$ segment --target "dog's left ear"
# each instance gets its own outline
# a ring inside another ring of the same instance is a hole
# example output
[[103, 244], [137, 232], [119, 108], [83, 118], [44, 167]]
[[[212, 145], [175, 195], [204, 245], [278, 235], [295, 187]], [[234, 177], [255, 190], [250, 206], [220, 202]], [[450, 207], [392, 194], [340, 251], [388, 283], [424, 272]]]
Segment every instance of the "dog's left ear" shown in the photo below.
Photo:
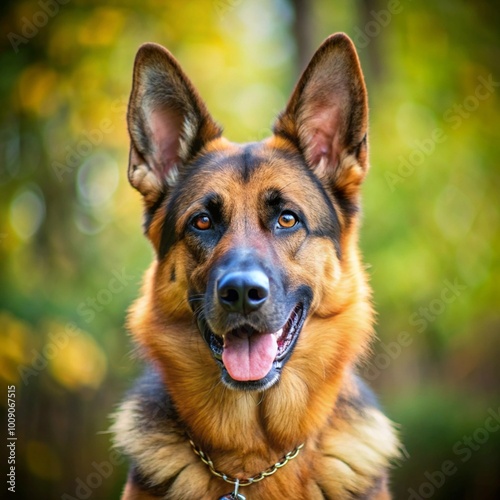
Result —
[[286, 137], [296, 144], [304, 155], [309, 166], [321, 179], [338, 189], [342, 189], [347, 195], [356, 193], [368, 167], [367, 154], [367, 138], [368, 116], [367, 94], [359, 61], [354, 45], [347, 35], [340, 32], [327, 38], [316, 52], [297, 84], [284, 112], [280, 115], [274, 128], [275, 134]]

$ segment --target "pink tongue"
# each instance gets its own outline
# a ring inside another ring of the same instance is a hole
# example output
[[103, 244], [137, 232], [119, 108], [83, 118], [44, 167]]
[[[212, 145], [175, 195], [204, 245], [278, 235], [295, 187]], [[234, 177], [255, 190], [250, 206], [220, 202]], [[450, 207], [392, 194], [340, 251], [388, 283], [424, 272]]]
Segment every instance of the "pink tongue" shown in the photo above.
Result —
[[259, 380], [265, 377], [272, 368], [272, 364], [276, 356], [278, 347], [275, 335], [269, 333], [261, 334], [253, 334], [249, 336], [242, 335], [241, 337], [232, 333], [228, 333], [224, 339], [224, 349], [222, 355], [223, 362], [229, 374], [234, 380], [241, 381]]

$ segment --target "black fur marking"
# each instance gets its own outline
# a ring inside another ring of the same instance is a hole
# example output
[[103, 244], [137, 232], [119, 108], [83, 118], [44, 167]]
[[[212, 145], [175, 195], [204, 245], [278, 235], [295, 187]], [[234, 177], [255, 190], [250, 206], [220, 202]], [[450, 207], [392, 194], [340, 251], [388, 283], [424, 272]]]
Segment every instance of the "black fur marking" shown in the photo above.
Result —
[[340, 393], [336, 403], [335, 412], [341, 415], [341, 418], [348, 420], [354, 414], [363, 417], [365, 416], [365, 412], [367, 408], [371, 408], [380, 409], [379, 404], [375, 395], [362, 379], [356, 376], [355, 381], [360, 395], [354, 395], [356, 394], [342, 392]]
[[195, 157], [188, 163], [185, 166], [181, 166], [179, 174], [179, 180], [178, 184], [182, 184], [200, 169], [209, 163], [216, 161], [221, 156], [221, 152], [207, 152], [199, 155]]
[[367, 146], [367, 133], [365, 133], [362, 139], [355, 149], [355, 154], [356, 158], [360, 158], [359, 157], [361, 150]]
[[281, 190], [277, 189], [271, 189], [265, 193], [264, 198], [265, 204], [271, 207], [277, 207], [281, 209], [285, 202], [284, 198], [283, 198]]
[[210, 193], [205, 196], [202, 203], [207, 209], [212, 218], [213, 222], [217, 223], [221, 223], [223, 220], [223, 207], [224, 205], [222, 197], [216, 193]]
[[328, 496], [323, 489], [319, 486], [320, 491], [323, 497], [323, 500], [332, 500], [331, 497]]
[[173, 264], [171, 269], [170, 276], [170, 282], [175, 282], [176, 280], [176, 270], [174, 265]]
[[130, 473], [130, 478], [133, 484], [139, 487], [142, 491], [146, 492], [150, 495], [155, 496], [160, 498], [164, 498], [172, 487], [180, 475], [189, 465], [186, 465], [168, 479], [160, 484], [154, 484], [141, 473], [137, 466], [132, 466]]
[[[196, 136], [192, 142], [189, 146], [189, 158], [194, 158], [202, 149], [206, 143], [206, 138], [200, 135], [200, 131], [202, 131], [205, 126], [207, 122], [207, 117], [203, 116], [196, 105], [197, 118], [198, 132]], [[223, 130], [221, 126], [217, 125], [218, 131], [215, 136], [214, 136], [209, 140], [213, 140], [222, 137]]]
[[159, 258], [163, 259], [167, 254], [176, 241], [175, 226], [177, 218], [177, 214], [176, 205], [179, 197], [177, 193], [177, 196], [172, 197], [167, 206], [166, 210], [166, 214], [163, 223], [162, 227], [162, 231], [159, 250]]
[[331, 187], [335, 198], [338, 203], [341, 210], [344, 215], [347, 219], [353, 218], [359, 211], [359, 207], [357, 203], [353, 201], [350, 197], [346, 196], [345, 192], [334, 187]]
[[[168, 490], [164, 484], [156, 485], [150, 482], [139, 470], [137, 466], [132, 466], [129, 475], [129, 480], [141, 490], [148, 493], [150, 495], [155, 497], [162, 498], [167, 494]], [[175, 475], [175, 480], [177, 477]]]
[[302, 151], [298, 137], [289, 133], [283, 129], [278, 127], [284, 114], [284, 112], [278, 116], [275, 126], [273, 128], [273, 133], [277, 136], [285, 139], [298, 149], [300, 151]]
[[187, 465], [182, 468], [167, 481], [164, 483], [164, 487], [166, 491], [169, 491], [171, 489], [175, 482], [183, 471], [189, 466]]
[[281, 213], [287, 205], [287, 200], [282, 194], [280, 189], [274, 188], [276, 189], [271, 189], [265, 192], [262, 197], [261, 207], [262, 211], [266, 214], [266, 222], [270, 230], [274, 231], [275, 227], [276, 221]]
[[150, 207], [146, 208], [144, 216], [143, 229], [145, 234], [147, 234], [149, 230], [154, 215], [164, 202], [166, 196], [166, 192], [164, 190], [157, 201]]
[[313, 183], [316, 185], [318, 192], [320, 192], [328, 210], [328, 214], [322, 227], [316, 229], [310, 233], [313, 236], [329, 238], [334, 244], [337, 256], [340, 260], [342, 256], [341, 253], [340, 243], [341, 225], [334, 206], [322, 183], [310, 170], [307, 166], [304, 166], [305, 171]]
[[[141, 403], [141, 411], [143, 415], [148, 415], [148, 419], [142, 420], [142, 425], [151, 428], [156, 428], [159, 422], [174, 421], [179, 421], [179, 417], [162, 380], [157, 371], [149, 366], [131, 391], [129, 396], [138, 398]], [[183, 431], [180, 431], [178, 435], [183, 436]]]
[[378, 477], [374, 479], [373, 485], [367, 489], [360, 498], [360, 500], [369, 500], [375, 497], [375, 495], [379, 493], [384, 488], [387, 479], [385, 474], [383, 474]]
[[240, 168], [243, 182], [248, 183], [253, 173], [262, 163], [262, 159], [254, 153], [255, 150], [258, 145], [251, 143], [245, 146], [243, 153], [241, 157], [241, 166]]
[[[153, 367], [149, 366], [129, 394], [128, 399], [137, 400], [140, 406], [140, 414], [137, 423], [146, 432], [177, 433], [179, 442], [186, 442], [187, 429], [180, 423], [180, 419], [172, 401], [158, 372]], [[187, 465], [182, 468], [161, 484], [154, 484], [145, 476], [140, 471], [137, 466], [133, 464], [130, 473], [130, 480], [142, 490], [153, 496], [164, 497], [182, 472], [186, 469]]]

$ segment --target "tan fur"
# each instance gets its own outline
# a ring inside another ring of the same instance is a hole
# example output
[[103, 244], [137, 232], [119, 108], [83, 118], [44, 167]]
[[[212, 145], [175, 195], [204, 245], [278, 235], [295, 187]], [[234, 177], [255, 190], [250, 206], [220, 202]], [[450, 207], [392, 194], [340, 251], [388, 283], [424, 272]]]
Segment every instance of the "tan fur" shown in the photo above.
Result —
[[[132, 140], [130, 181], [144, 196], [147, 210], [159, 203], [147, 226], [147, 236], [160, 256], [170, 192], [178, 184], [177, 160], [181, 171], [192, 148], [197, 148], [190, 160], [204, 159], [199, 169], [190, 173], [189, 188], [176, 198], [176, 217], [170, 230], [181, 236], [191, 217], [203, 209], [203, 199], [216, 192], [231, 223], [211, 252], [202, 259], [196, 257], [188, 237], [180, 237], [151, 266], [145, 277], [141, 295], [130, 311], [128, 326], [145, 359], [152, 363], [167, 393], [163, 396], [131, 395], [118, 411], [114, 428], [116, 445], [131, 457], [145, 484], [140, 485], [131, 477], [122, 498], [126, 500], [153, 498], [147, 488], [166, 487], [165, 499], [215, 499], [230, 491], [232, 487], [210, 473], [191, 448], [187, 435], [214, 460], [215, 467], [229, 476], [247, 478], [265, 470], [303, 442], [305, 446], [298, 456], [274, 475], [241, 491], [250, 500], [270, 500], [285, 497], [308, 500], [365, 498], [388, 499], [387, 469], [398, 452], [398, 442], [390, 421], [366, 399], [354, 374], [356, 363], [368, 352], [373, 333], [374, 314], [371, 303], [371, 293], [358, 251], [358, 217], [344, 208], [358, 205], [359, 187], [367, 172], [367, 104], [363, 78], [352, 43], [342, 34], [327, 40], [313, 58], [276, 125], [274, 135], [253, 149], [252, 160], [259, 165], [246, 182], [236, 167], [244, 148], [221, 137], [197, 93], [168, 52], [149, 46], [137, 59], [129, 116]], [[282, 371], [279, 382], [263, 392], [234, 391], [221, 383], [221, 371], [196, 326], [186, 291], [205, 292], [210, 273], [234, 249], [251, 249], [253, 255], [281, 267], [293, 290], [305, 285], [314, 292], [307, 318], [291, 357]], [[186, 103], [186, 117], [158, 102], [167, 123], [158, 125], [148, 140], [162, 147], [166, 130], [173, 143], [164, 149], [173, 160], [165, 162], [153, 150], [139, 150], [145, 132], [137, 128], [136, 117], [145, 110], [143, 100], [153, 106], [155, 95], [147, 97], [147, 73], [163, 74]], [[278, 239], [262, 226], [261, 194], [274, 189], [282, 191], [307, 216], [308, 232], [300, 230]], [[339, 226], [338, 246], [322, 233], [330, 217], [325, 196], [338, 215]], [[175, 414], [150, 412], [156, 397], [170, 401]], [[315, 177], [304, 175], [303, 156]], [[136, 158], [149, 161], [135, 165]]]

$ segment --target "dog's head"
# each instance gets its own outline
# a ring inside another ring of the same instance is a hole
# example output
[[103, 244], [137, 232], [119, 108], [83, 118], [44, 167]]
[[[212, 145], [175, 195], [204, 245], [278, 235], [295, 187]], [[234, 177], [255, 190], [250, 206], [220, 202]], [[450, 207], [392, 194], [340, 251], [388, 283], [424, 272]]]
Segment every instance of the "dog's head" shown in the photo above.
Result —
[[[290, 359], [301, 356], [313, 358], [345, 358], [351, 344], [351, 358], [360, 353], [372, 320], [367, 291], [357, 252], [357, 219], [359, 188], [367, 170], [367, 96], [355, 47], [346, 35], [336, 33], [321, 45], [300, 79], [286, 107], [275, 123], [273, 136], [261, 142], [241, 145], [227, 141], [193, 86], [171, 54], [159, 45], [143, 44], [136, 57], [133, 84], [128, 113], [128, 123], [131, 140], [129, 181], [143, 196], [145, 204], [145, 232], [156, 250], [156, 259], [147, 282], [147, 300], [136, 306], [136, 326], [148, 322], [139, 335], [140, 342], [154, 350], [156, 357], [175, 366], [171, 350], [185, 358], [211, 351], [214, 358], [204, 362], [219, 366], [223, 382], [233, 388], [264, 390], [277, 382]], [[347, 340], [345, 330], [359, 324], [365, 335]], [[345, 327], [327, 331], [332, 318], [339, 318]], [[198, 330], [195, 341], [184, 332]], [[349, 308], [349, 320], [342, 318]]]

